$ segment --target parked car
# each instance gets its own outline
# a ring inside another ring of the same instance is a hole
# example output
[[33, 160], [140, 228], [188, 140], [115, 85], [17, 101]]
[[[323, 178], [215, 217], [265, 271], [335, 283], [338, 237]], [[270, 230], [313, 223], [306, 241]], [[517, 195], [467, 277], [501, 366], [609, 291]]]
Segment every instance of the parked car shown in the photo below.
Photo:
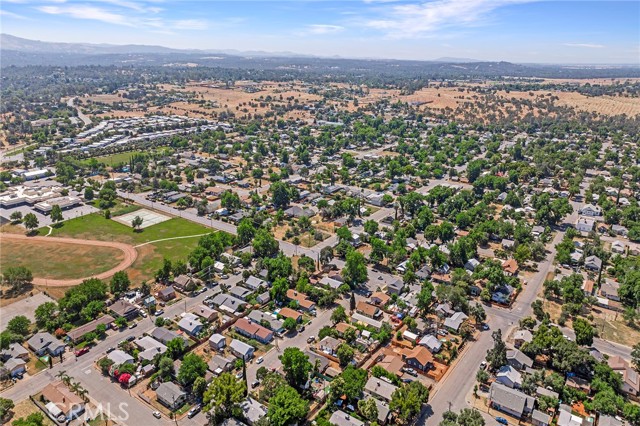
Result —
[[404, 368], [404, 372], [415, 377], [417, 377], [417, 372], [412, 368]]
[[154, 314], [154, 316], [158, 317], [164, 314], [164, 312], [161, 308], [160, 310], [157, 310]]
[[256, 380], [251, 383], [252, 390], [253, 389], [254, 389], [259, 386], [260, 382], [257, 380]]
[[499, 423], [504, 425], [508, 425], [509, 424], [506, 418], [502, 417], [496, 417], [495, 420]]
[[125, 339], [129, 342], [133, 342], [131, 341], [135, 340], [136, 337], [132, 335], [132, 336], [127, 337], [127, 339]]
[[145, 311], [140, 311], [140, 315], [144, 318], [147, 318], [148, 315], [147, 314]]
[[130, 324], [128, 328], [131, 329], [133, 329], [137, 327], [137, 323], [133, 322], [135, 323]]
[[75, 352], [75, 356], [77, 357], [85, 354], [89, 352], [89, 348], [87, 347], [85, 347], [80, 349], [76, 351]]
[[115, 350], [115, 348], [113, 347], [109, 347], [106, 351], [106, 353], [109, 353]]
[[309, 344], [314, 342], [315, 340], [315, 336], [309, 336], [307, 340], [308, 345]]
[[482, 330], [486, 331], [490, 329], [488, 328], [490, 328], [488, 324], [484, 323], [482, 326]]
[[221, 277], [223, 279], [227, 279], [230, 277], [226, 274], [222, 274]]
[[305, 331], [305, 327], [304, 325], [300, 325], [297, 330], [299, 331], [297, 332], [303, 332]]
[[187, 415], [188, 418], [191, 418], [201, 411], [202, 406], [199, 404], [197, 405], [196, 405], [190, 409]]
[[442, 329], [440, 330], [438, 330], [437, 334], [441, 336], [447, 336], [448, 334], [448, 332], [446, 330]]
[[256, 360], [256, 364], [260, 364], [264, 361], [263, 358], [264, 357], [260, 357]]
[[244, 376], [242, 371], [240, 371], [234, 376], [238, 379], [242, 379], [243, 377]]
[[158, 411], [154, 411], [152, 414], [155, 418], [160, 419], [162, 418], [160, 417], [162, 417], [160, 412]]

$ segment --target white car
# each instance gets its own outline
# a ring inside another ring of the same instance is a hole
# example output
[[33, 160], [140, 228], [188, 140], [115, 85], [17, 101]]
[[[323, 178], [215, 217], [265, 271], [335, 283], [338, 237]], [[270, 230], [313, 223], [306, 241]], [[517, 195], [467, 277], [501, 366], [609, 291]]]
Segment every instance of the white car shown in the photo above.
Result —
[[256, 360], [256, 364], [260, 364], [264, 361], [263, 358], [264, 357], [260, 357]]

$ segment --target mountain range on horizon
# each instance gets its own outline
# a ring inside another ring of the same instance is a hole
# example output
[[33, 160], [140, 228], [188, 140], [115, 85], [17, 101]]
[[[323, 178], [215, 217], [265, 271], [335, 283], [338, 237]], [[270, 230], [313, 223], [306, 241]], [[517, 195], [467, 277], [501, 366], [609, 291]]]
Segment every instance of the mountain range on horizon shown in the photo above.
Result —
[[[234, 49], [179, 49], [156, 45], [125, 44], [127, 45], [110, 44], [55, 42], [27, 39], [4, 33], [0, 33], [0, 50], [7, 50], [28, 53], [48, 53], [96, 55], [116, 54], [219, 54], [235, 56], [256, 57], [324, 58], [341, 59], [351, 59], [338, 56], [321, 56], [285, 51], [242, 51]], [[484, 62], [476, 59], [448, 57], [440, 57], [426, 62], [464, 63]], [[365, 59], [379, 60], [385, 58], [358, 58]]]

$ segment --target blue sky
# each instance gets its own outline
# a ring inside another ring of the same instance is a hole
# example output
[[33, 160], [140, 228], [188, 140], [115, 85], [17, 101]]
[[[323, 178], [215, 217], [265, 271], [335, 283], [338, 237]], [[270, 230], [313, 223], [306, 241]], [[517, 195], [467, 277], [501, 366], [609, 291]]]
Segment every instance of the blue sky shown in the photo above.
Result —
[[640, 1], [546, 1], [524, 0], [437, 0], [415, 1], [371, 0], [319, 1], [305, 0], [270, 1], [144, 0], [3, 0], [0, 9], [2, 32], [22, 37], [48, 41], [123, 44], [152, 44], [178, 48], [257, 50], [277, 52], [285, 51], [326, 56], [413, 59], [433, 59], [441, 57], [458, 57], [485, 60], [503, 60], [524, 63], [615, 63], [640, 64]]

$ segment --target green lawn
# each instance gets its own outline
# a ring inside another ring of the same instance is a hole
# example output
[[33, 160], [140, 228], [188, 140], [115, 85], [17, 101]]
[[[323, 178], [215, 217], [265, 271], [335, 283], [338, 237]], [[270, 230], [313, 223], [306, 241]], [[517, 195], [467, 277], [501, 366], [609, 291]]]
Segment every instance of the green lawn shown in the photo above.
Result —
[[[181, 218], [172, 218], [164, 222], [148, 227], [139, 232], [133, 232], [132, 228], [110, 219], [105, 219], [100, 213], [97, 213], [65, 221], [59, 228], [54, 228], [51, 236], [110, 241], [116, 241], [136, 245], [166, 238], [195, 235], [213, 232], [210, 228], [202, 226]], [[152, 279], [156, 271], [160, 268], [165, 257], [173, 261], [181, 260], [186, 261], [189, 254], [197, 245], [199, 237], [194, 237], [153, 243], [138, 248], [138, 258], [128, 272], [133, 283], [138, 284], [143, 281]], [[40, 228], [40, 235], [48, 234], [48, 228]]]
[[123, 152], [105, 156], [95, 157], [96, 160], [109, 166], [121, 163], [128, 163], [130, 159], [133, 155], [143, 153], [143, 151], [138, 150], [136, 151], [131, 151]]

